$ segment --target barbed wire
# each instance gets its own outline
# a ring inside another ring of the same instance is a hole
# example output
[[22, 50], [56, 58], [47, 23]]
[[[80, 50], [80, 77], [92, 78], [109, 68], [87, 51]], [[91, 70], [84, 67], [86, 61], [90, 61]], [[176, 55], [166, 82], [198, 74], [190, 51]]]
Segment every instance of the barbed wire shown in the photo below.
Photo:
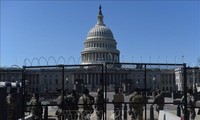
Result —
[[[40, 66], [41, 65], [52, 65], [65, 64], [70, 65], [68, 64], [81, 64], [81, 61], [82, 57], [80, 56], [77, 61], [76, 63], [76, 59], [72, 56], [71, 56], [68, 58], [62, 57], [64, 56], [58, 56], [60, 57], [56, 58], [52, 56], [51, 56], [47, 58], [46, 58], [42, 56], [41, 57], [37, 58], [39, 57], [29, 58], [25, 58], [23, 64], [25, 66], [33, 66], [33, 64]], [[170, 63], [169, 60], [170, 61], [174, 61], [174, 62], [170, 62], [172, 63], [178, 64], [180, 63], [187, 62], [184, 60], [185, 58], [184, 56], [178, 57], [176, 55], [174, 60], [170, 59], [172, 60], [170, 60], [168, 56], [166, 56], [162, 61], [164, 62], [161, 62], [161, 58], [159, 55], [158, 57], [154, 59], [154, 61], [152, 60], [152, 56], [149, 56], [146, 61], [142, 59], [145, 57], [141, 56], [137, 61], [136, 59], [134, 60], [133, 58], [137, 58], [132, 56], [131, 63], [139, 63], [137, 62], [139, 59], [139, 62], [144, 63], [149, 62], [150, 63], [166, 63], [166, 64]], [[197, 58], [197, 62], [196, 66], [200, 66], [200, 57]], [[109, 57], [111, 57], [108, 59], [112, 59], [113, 56], [110, 55]], [[111, 62], [115, 63], [116, 58], [114, 58], [114, 61]], [[192, 65], [190, 64], [192, 63], [187, 63], [188, 66]], [[73, 61], [70, 63], [71, 59]], [[124, 60], [124, 56], [122, 56], [123, 58]], [[195, 66], [194, 63], [193, 65]], [[113, 66], [108, 66], [111, 67]], [[53, 64], [52, 62], [53, 60]], [[167, 65], [166, 67], [168, 67]]]

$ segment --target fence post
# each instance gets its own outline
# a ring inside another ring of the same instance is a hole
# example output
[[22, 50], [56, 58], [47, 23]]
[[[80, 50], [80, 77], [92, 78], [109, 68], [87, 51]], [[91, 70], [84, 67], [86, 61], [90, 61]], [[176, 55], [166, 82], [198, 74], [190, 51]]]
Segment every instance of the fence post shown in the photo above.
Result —
[[127, 120], [127, 106], [125, 102], [124, 109], [124, 120]]
[[45, 106], [44, 115], [44, 120], [48, 120], [48, 106]]
[[179, 105], [178, 103], [177, 110], [177, 116], [181, 117], [181, 116], [180, 103]]
[[150, 110], [150, 120], [154, 120], [154, 110], [153, 105], [151, 105]]

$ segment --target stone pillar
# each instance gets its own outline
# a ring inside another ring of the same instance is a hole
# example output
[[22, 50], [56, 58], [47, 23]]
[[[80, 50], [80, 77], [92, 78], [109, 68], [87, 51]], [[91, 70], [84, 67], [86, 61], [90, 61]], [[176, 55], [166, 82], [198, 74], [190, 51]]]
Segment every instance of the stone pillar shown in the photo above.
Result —
[[98, 53], [98, 61], [100, 61], [100, 53]]
[[107, 63], [107, 53], [105, 53], [105, 60]]
[[94, 54], [94, 58], [96, 62], [97, 61], [97, 57], [95, 52]]
[[92, 61], [94, 61], [94, 53], [90, 53], [92, 54]]

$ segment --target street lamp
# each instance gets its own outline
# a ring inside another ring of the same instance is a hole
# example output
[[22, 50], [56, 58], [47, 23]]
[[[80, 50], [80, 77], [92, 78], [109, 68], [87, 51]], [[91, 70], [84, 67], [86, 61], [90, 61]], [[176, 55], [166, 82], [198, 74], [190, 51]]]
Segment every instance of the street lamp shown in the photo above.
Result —
[[66, 77], [66, 82], [68, 85], [69, 79], [68, 74]]
[[78, 81], [75, 81], [74, 90], [77, 90]]
[[83, 87], [84, 87], [82, 82], [81, 85], [81, 91], [83, 94]]
[[[193, 77], [192, 75], [193, 79], [193, 92], [196, 93], [197, 91], [197, 85], [196, 81], [197, 83], [195, 75], [195, 70], [193, 68], [193, 72], [192, 70], [193, 74]], [[197, 77], [198, 79], [198, 74]]]
[[136, 84], [138, 87], [139, 82], [137, 79]]
[[156, 78], [154, 75], [153, 80], [153, 90], [155, 91]]
[[68, 86], [69, 88], [68, 82], [69, 84], [69, 78], [67, 74], [65, 81], [66, 79], [66, 89], [65, 89], [67, 93], [69, 89]]
[[193, 76], [193, 91], [195, 87], [195, 73], [194, 69], [192, 70]]
[[128, 86], [128, 95], [129, 93], [129, 83], [127, 84]]

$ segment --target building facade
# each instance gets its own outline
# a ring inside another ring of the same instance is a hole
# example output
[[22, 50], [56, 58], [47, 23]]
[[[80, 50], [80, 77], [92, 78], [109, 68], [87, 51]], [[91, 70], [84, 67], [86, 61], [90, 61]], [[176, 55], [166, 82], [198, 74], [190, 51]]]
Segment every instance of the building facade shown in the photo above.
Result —
[[[187, 87], [190, 88], [194, 89], [195, 88], [199, 88], [200, 86], [200, 68], [198, 67], [189, 67], [186, 69], [187, 79], [186, 77], [187, 81]], [[176, 78], [175, 76], [176, 80], [175, 79], [176, 83], [177, 89], [179, 91], [183, 91], [184, 89], [184, 83], [183, 79], [184, 81], [184, 75], [183, 77], [184, 70], [182, 68], [178, 68], [176, 69], [175, 70], [175, 74]], [[199, 89], [198, 91], [200, 91]]]
[[[168, 69], [164, 68], [151, 68], [151, 67], [144, 69], [142, 66], [136, 65], [136, 67], [127, 67], [120, 63], [120, 52], [117, 48], [117, 42], [114, 38], [112, 31], [104, 24], [103, 19], [103, 14], [100, 5], [97, 20], [97, 24], [92, 28], [90, 30], [84, 43], [84, 48], [81, 52], [82, 63], [80, 66], [72, 67], [66, 67], [63, 72], [59, 67], [47, 68], [49, 67], [28, 69], [24, 72], [25, 76], [25, 80], [27, 84], [27, 89], [31, 92], [53, 92], [57, 90], [61, 89], [63, 84], [65, 89], [75, 89], [80, 90], [86, 87], [91, 91], [96, 91], [96, 89], [101, 87], [106, 84], [107, 91], [113, 91], [119, 87], [123, 87], [124, 91], [129, 92], [137, 87], [144, 89], [145, 87], [151, 91], [158, 89], [165, 91], [183, 91], [183, 72], [182, 68], [173, 69], [175, 68]], [[6, 81], [10, 82], [17, 81], [21, 81], [22, 77], [21, 68], [1, 68], [0, 75], [0, 81]], [[194, 70], [188, 70], [187, 74], [188, 85], [189, 87], [200, 84], [199, 68]], [[104, 65], [104, 68], [100, 67], [94, 64], [99, 64]], [[114, 64], [107, 65], [107, 63], [112, 63]], [[87, 67], [87, 65], [95, 65], [91, 66]]]

